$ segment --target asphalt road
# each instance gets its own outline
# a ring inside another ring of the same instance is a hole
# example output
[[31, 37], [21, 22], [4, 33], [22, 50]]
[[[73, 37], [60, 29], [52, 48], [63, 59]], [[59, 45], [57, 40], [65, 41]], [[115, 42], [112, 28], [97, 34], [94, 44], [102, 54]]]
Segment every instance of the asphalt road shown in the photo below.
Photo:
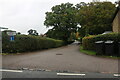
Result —
[[24, 68], [33, 69], [43, 69], [55, 71], [65, 71], [82, 72], [99, 73], [118, 73], [118, 60], [105, 58], [98, 57], [92, 56], [87, 55], [80, 52], [79, 51], [79, 45], [73, 44], [70, 45], [58, 48], [52, 49], [41, 51], [27, 53], [14, 55], [9, 55], [3, 56], [2, 55], [3, 69], [20, 69]]
[[[40, 71], [34, 71], [26, 70], [22, 70], [22, 72], [17, 72], [3, 71], [2, 74], [2, 78], [118, 78], [118, 76], [113, 75], [115, 74], [109, 73], [110, 74], [106, 73], [84, 73], [86, 72], [78, 73], [68, 73], [54, 72]], [[68, 74], [73, 74], [74, 75], [71, 75]], [[63, 75], [66, 74], [67, 74], [69, 75]], [[19, 71], [21, 71], [20, 69]], [[61, 73], [62, 75], [60, 75]]]

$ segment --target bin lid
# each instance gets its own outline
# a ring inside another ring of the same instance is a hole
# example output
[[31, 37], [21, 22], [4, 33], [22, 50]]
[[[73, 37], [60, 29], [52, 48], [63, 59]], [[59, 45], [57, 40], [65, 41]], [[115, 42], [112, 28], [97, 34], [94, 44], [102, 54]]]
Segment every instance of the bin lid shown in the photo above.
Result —
[[107, 44], [112, 43], [114, 42], [114, 41], [109, 40], [104, 43], [109, 43]]
[[97, 43], [103, 43], [105, 41], [96, 41], [98, 42], [94, 42]]

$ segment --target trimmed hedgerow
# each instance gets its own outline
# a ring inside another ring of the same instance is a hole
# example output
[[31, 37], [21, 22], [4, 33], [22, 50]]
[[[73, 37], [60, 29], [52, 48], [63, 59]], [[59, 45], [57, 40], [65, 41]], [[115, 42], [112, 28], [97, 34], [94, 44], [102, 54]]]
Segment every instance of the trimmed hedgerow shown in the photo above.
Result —
[[16, 35], [15, 37], [15, 41], [11, 41], [9, 40], [9, 36], [5, 34], [3, 34], [3, 40], [2, 44], [3, 42], [2, 48], [3, 46], [3, 53], [13, 53], [26, 52], [39, 50], [53, 48], [59, 47], [64, 45], [64, 42], [61, 40], [57, 40], [49, 38], [40, 37], [38, 36], [24, 35]]
[[96, 35], [91, 35], [83, 38], [82, 41], [82, 43], [83, 49], [88, 50], [95, 50], [95, 42], [98, 41], [104, 41], [111, 40], [117, 43], [118, 42], [120, 42], [120, 34], [116, 33], [109, 33], [111, 34], [98, 35], [94, 36]]

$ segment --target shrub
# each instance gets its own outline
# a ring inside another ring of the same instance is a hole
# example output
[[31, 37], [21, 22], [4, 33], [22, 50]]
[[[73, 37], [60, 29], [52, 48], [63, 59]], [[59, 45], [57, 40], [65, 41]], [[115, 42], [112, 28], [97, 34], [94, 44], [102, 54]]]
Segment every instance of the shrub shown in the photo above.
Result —
[[90, 50], [95, 50], [95, 42], [98, 41], [102, 41], [100, 40], [104, 41], [111, 40], [115, 42], [120, 42], [120, 34], [116, 33], [112, 33], [108, 34], [100, 35], [94, 36], [96, 35], [91, 36], [91, 35], [83, 38], [82, 42], [83, 48], [83, 49]]
[[95, 42], [93, 38], [96, 37], [91, 35], [86, 37], [85, 36], [82, 40], [82, 43], [83, 49], [88, 50], [93, 50], [94, 48], [94, 42]]
[[79, 37], [77, 40], [80, 42], [82, 42], [82, 38], [84, 37]]
[[46, 38], [37, 36], [25, 35], [16, 35], [15, 37], [15, 41], [11, 41], [9, 40], [9, 36], [5, 34], [3, 34], [3, 40], [2, 44], [3, 42], [2, 48], [3, 46], [3, 53], [11, 53], [26, 52], [39, 50], [52, 48], [59, 47], [65, 44], [62, 42], [64, 41], [52, 39], [50, 38]]

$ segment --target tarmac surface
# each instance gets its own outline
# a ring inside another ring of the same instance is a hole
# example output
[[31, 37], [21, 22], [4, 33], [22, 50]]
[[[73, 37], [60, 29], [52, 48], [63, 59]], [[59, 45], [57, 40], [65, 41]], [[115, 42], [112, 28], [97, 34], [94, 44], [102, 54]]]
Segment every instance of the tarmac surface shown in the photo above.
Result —
[[[120, 77], [113, 75], [115, 74], [109, 73], [111, 74], [103, 73], [83, 73], [85, 72], [81, 73], [62, 73], [54, 72], [40, 71], [34, 71], [26, 70], [22, 70], [22, 72], [4, 72], [3, 70], [2, 74], [2, 78], [119, 78]], [[105, 79], [108, 80], [110, 79]], [[111, 79], [113, 80], [115, 79], [113, 79]], [[63, 75], [60, 75], [61, 74]], [[119, 79], [116, 79], [117, 80]]]
[[87, 55], [83, 53], [81, 53], [79, 49], [79, 45], [74, 44], [70, 44], [72, 45], [65, 46], [58, 48], [45, 50], [41, 51], [25, 53], [14, 55], [6, 55], [2, 56], [2, 65], [3, 69], [32, 69], [37, 70], [42, 69], [56, 71], [66, 71], [81, 72], [85, 72], [102, 73], [118, 73], [118, 60], [116, 59], [112, 59], [99, 57]]

